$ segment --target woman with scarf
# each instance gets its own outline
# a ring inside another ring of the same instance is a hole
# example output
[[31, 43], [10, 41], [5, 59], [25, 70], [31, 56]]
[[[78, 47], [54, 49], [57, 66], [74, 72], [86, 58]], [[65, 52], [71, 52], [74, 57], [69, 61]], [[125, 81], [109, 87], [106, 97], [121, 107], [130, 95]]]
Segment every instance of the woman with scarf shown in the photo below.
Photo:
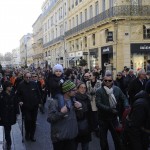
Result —
[[77, 88], [77, 92], [75, 98], [75, 99], [81, 103], [82, 103], [82, 109], [78, 110], [76, 110], [77, 121], [78, 123], [78, 128], [79, 132], [77, 137], [76, 140], [77, 144], [76, 145], [76, 150], [78, 146], [78, 143], [81, 143], [82, 150], [89, 150], [89, 143], [91, 140], [91, 106], [90, 101], [86, 93], [86, 87], [85, 83], [82, 82], [78, 84]]
[[99, 132], [97, 131], [99, 131], [98, 122], [98, 113], [95, 101], [96, 93], [97, 89], [101, 87], [101, 82], [102, 81], [98, 80], [98, 76], [97, 72], [92, 72], [90, 78], [89, 77], [89, 81], [86, 82], [87, 89], [87, 93], [89, 97], [92, 109], [92, 130], [95, 132], [96, 136], [99, 136]]
[[125, 107], [123, 108], [128, 108], [128, 101], [126, 97], [123, 93], [119, 87], [113, 85], [113, 80], [112, 75], [109, 74], [109, 75], [106, 74], [103, 79], [102, 87], [96, 91], [96, 105], [98, 109], [99, 118], [100, 136], [100, 142], [101, 150], [109, 150], [108, 142], [107, 140], [107, 136], [108, 130], [110, 131], [114, 142], [115, 148], [115, 150], [122, 150], [120, 140], [115, 130], [115, 127], [117, 127], [117, 122], [118, 124], [117, 118], [119, 110], [120, 105], [122, 105]]

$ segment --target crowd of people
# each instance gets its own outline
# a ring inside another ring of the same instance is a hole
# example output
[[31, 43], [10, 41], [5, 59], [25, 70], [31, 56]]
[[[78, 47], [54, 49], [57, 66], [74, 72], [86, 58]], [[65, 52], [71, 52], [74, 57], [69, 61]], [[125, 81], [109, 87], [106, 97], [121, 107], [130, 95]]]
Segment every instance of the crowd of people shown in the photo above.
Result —
[[140, 69], [137, 73], [125, 66], [122, 71], [118, 72], [115, 78], [112, 72], [108, 70], [102, 76], [100, 68], [96, 67], [92, 70], [80, 68], [63, 68], [61, 64], [57, 64], [52, 68], [49, 67], [45, 68], [36, 68], [38, 69], [25, 68], [27, 69], [19, 68], [0, 70], [0, 86], [2, 86], [2, 90], [0, 93], [0, 125], [4, 127], [7, 150], [11, 149], [11, 125], [15, 124], [17, 120], [17, 117], [21, 112], [24, 119], [25, 131], [25, 137], [26, 141], [36, 142], [35, 134], [36, 130], [36, 123], [38, 112], [45, 113], [45, 105], [47, 97], [51, 97], [48, 109], [47, 120], [51, 125], [51, 139], [53, 144], [54, 150], [78, 150], [78, 144], [81, 143], [82, 150], [89, 150], [89, 144], [92, 139], [92, 135], [96, 136], [99, 138], [101, 150], [109, 150], [107, 135], [109, 130], [112, 136], [116, 150], [148, 150], [150, 133], [150, 71], [148, 70]]

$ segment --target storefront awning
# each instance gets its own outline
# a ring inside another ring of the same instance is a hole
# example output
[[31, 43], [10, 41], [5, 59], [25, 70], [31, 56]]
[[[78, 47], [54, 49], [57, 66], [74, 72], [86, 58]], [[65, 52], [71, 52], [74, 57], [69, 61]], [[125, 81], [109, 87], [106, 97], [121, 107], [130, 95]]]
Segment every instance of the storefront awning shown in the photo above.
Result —
[[69, 61], [74, 59], [74, 57], [69, 57], [68, 59]]
[[74, 60], [75, 61], [81, 58], [81, 56], [79, 57], [74, 57], [73, 61]]

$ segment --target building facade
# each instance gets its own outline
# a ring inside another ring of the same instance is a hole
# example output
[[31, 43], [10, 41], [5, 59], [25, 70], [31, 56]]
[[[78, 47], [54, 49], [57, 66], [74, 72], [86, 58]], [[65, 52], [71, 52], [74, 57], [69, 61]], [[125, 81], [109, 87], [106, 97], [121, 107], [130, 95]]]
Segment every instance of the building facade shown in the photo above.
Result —
[[42, 15], [40, 15], [32, 26], [33, 30], [33, 45], [32, 43], [33, 52], [34, 52], [32, 56], [33, 58], [33, 66], [37, 68], [38, 67], [42, 67], [43, 69], [45, 62], [44, 63], [43, 52], [43, 38], [42, 23]]
[[28, 66], [32, 63], [32, 61], [31, 55], [33, 54], [32, 49], [33, 40], [32, 35], [33, 34], [29, 33], [28, 34], [23, 36], [20, 40], [20, 54], [21, 64], [19, 65], [23, 66], [21, 67]]
[[64, 34], [66, 30], [67, 11], [67, 0], [46, 0], [42, 7], [42, 11], [43, 11], [42, 15], [43, 19], [42, 25], [43, 29], [43, 48], [45, 61], [51, 66], [52, 66], [58, 63], [63, 65], [64, 67], [65, 65], [65, 60], [67, 52], [66, 51], [66, 44], [64, 38]]
[[86, 0], [78, 0], [74, 1], [70, 0], [69, 2], [68, 23], [68, 30], [65, 34], [65, 37], [67, 45], [67, 49], [70, 50], [69, 56], [72, 56], [75, 64], [81, 59], [81, 56], [88, 61], [88, 68], [92, 69], [94, 67], [98, 65], [104, 70], [105, 68], [104, 63], [108, 62], [112, 65], [112, 72], [121, 71], [125, 65], [136, 70], [139, 68], [145, 68], [147, 59], [150, 59], [150, 17], [149, 19], [150, 11], [150, 4], [145, 0], [138, 0], [130, 1], [122, 0], [124, 1], [114, 0], [92, 0], [94, 1]]
[[14, 49], [12, 51], [12, 65], [15, 67], [19, 67], [21, 63], [20, 56], [20, 49], [18, 48]]

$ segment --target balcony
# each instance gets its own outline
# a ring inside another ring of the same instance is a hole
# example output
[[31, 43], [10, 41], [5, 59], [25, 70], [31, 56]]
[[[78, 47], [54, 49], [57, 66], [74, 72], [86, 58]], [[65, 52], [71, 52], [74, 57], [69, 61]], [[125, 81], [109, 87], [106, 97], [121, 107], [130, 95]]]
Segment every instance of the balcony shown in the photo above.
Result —
[[56, 38], [49, 42], [45, 44], [43, 44], [44, 49], [45, 48], [49, 46], [59, 42], [63, 40], [64, 40], [64, 36], [60, 36]]
[[150, 15], [150, 6], [139, 6], [133, 5], [135, 6], [128, 5], [130, 6], [124, 5], [122, 6], [118, 6], [110, 8], [107, 10], [88, 20], [81, 24], [80, 24], [77, 26], [66, 32], [65, 33], [65, 37], [70, 36], [73, 34], [80, 32], [84, 29], [91, 27], [96, 24], [100, 23], [100, 22], [105, 20], [106, 19], [110, 19], [114, 17], [116, 18], [133, 17], [141, 16], [141, 17], [145, 16], [149, 17]]

